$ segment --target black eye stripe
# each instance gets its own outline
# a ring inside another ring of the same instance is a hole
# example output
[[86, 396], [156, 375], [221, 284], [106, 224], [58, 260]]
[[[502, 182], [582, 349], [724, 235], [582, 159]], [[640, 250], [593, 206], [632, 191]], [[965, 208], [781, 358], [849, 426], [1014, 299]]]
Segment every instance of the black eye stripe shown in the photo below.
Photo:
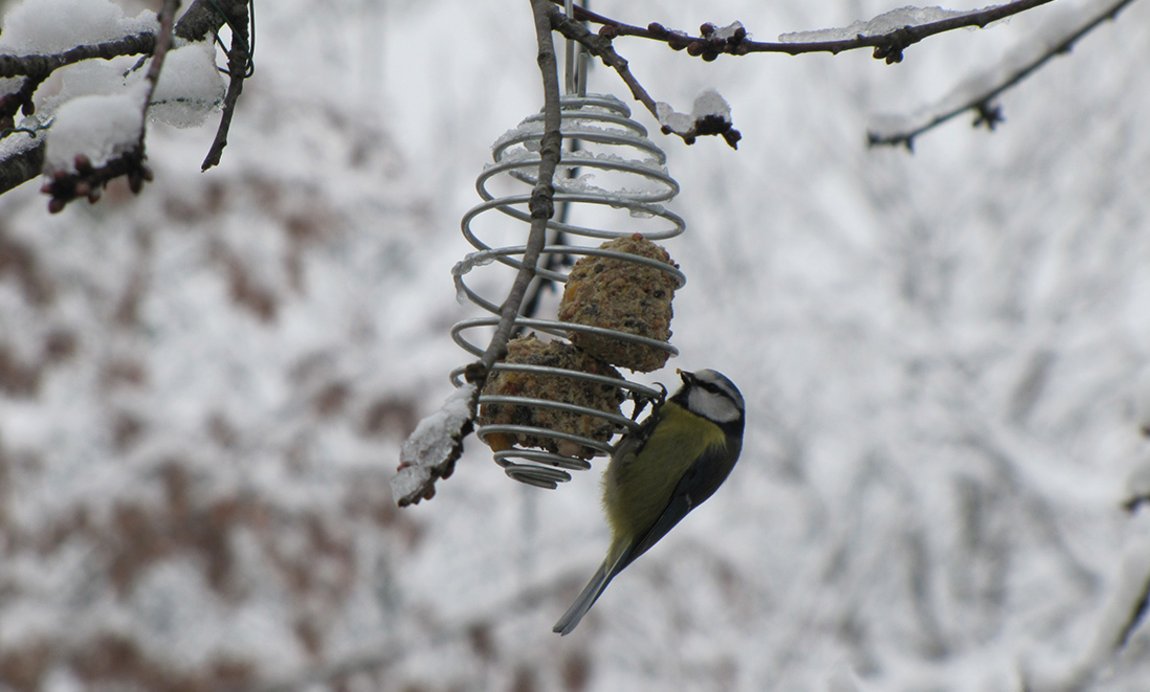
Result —
[[730, 392], [727, 388], [722, 386], [717, 383], [699, 380], [695, 380], [693, 384], [709, 392], [717, 394], [729, 399], [734, 400]]

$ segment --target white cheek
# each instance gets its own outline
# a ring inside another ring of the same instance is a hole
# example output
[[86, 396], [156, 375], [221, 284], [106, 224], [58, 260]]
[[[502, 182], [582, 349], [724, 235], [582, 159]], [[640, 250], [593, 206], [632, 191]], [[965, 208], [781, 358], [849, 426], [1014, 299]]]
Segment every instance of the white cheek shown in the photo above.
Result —
[[701, 389], [696, 389], [689, 394], [688, 407], [692, 412], [711, 420], [722, 423], [732, 422], [737, 420], [740, 416], [740, 412], [735, 403], [726, 397], [713, 394]]

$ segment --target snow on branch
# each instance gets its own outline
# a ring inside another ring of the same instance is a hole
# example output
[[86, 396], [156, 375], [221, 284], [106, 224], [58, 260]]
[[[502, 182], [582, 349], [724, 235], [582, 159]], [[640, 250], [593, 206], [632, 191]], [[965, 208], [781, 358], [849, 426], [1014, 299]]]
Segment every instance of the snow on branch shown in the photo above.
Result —
[[[556, 8], [551, 8], [550, 19], [552, 27], [567, 38], [578, 42], [591, 54], [601, 59], [605, 65], [615, 70], [631, 91], [634, 98], [645, 106], [650, 113], [659, 120], [665, 134], [676, 134], [687, 144], [693, 144], [699, 135], [720, 135], [733, 149], [742, 136], [732, 125], [729, 106], [716, 92], [708, 91], [721, 101], [721, 106], [708, 97], [701, 106], [697, 99], [692, 115], [676, 113], [669, 104], [655, 101], [630, 70], [628, 61], [616, 52], [608, 36], [592, 34], [578, 21], [572, 19]], [[745, 36], [745, 31], [737, 23], [723, 29], [710, 28], [711, 34], [724, 40]]]
[[455, 390], [438, 410], [422, 420], [401, 447], [399, 468], [391, 481], [393, 497], [401, 508], [434, 497], [435, 483], [439, 478], [449, 478], [463, 450], [463, 439], [472, 432], [479, 390], [474, 384], [469, 383]]
[[118, 94], [98, 94], [79, 97], [65, 103], [56, 114], [46, 153], [46, 170], [51, 177], [41, 190], [50, 196], [49, 211], [60, 212], [70, 201], [83, 197], [93, 203], [98, 200], [106, 183], [114, 178], [125, 176], [133, 193], [139, 193], [144, 182], [152, 179], [151, 170], [144, 165], [144, 144], [146, 115], [173, 38], [174, 18], [179, 0], [165, 0], [158, 17], [159, 23], [150, 64], [142, 84], [135, 85]]
[[907, 6], [885, 12], [870, 20], [864, 21], [857, 21], [845, 27], [786, 33], [779, 36], [779, 41], [786, 43], [822, 43], [852, 40], [861, 37], [875, 37], [885, 35], [912, 26], [921, 26], [967, 15], [969, 12], [950, 10], [939, 7], [921, 7]]
[[659, 101], [656, 105], [657, 116], [665, 134], [675, 134], [683, 138], [688, 145], [693, 143], [698, 135], [721, 135], [732, 148], [737, 148], [737, 143], [742, 135], [731, 127], [732, 123], [729, 104], [717, 91], [709, 89], [696, 98], [690, 114], [676, 112], [670, 104]]
[[[44, 172], [49, 176], [42, 190], [51, 197], [48, 208], [55, 213], [76, 198], [98, 199], [106, 183], [123, 176], [135, 192], [151, 177], [143, 142], [148, 117], [179, 126], [198, 125], [207, 114], [227, 102], [216, 68], [211, 40], [224, 23], [247, 26], [250, 0], [195, 0], [179, 20], [175, 21], [179, 0], [166, 0], [158, 16], [148, 11], [126, 18], [121, 7], [107, 0], [24, 0], [4, 15], [0, 46], [0, 194]], [[38, 86], [58, 71], [66, 75], [60, 94], [42, 95]], [[105, 61], [138, 54], [147, 57], [129, 69]], [[164, 71], [165, 55], [171, 46], [171, 67]], [[227, 117], [220, 124], [225, 133]]]
[[1025, 44], [987, 72], [970, 76], [934, 105], [913, 116], [882, 115], [875, 118], [868, 130], [867, 139], [870, 146], [901, 145], [913, 151], [914, 138], [968, 111], [974, 111], [973, 127], [984, 126], [991, 130], [1004, 120], [1001, 110], [993, 101], [1004, 92], [1020, 83], [1054, 57], [1067, 54], [1077, 42], [1104, 22], [1112, 19], [1134, 0], [1112, 0], [1088, 13], [1068, 12], [1047, 23], [1032, 42]]
[[48, 141], [45, 159], [49, 180], [40, 190], [51, 197], [48, 210], [59, 213], [71, 200], [86, 198], [92, 203], [98, 201], [106, 184], [115, 178], [126, 176], [133, 192], [139, 192], [144, 182], [152, 179], [152, 173], [144, 164], [143, 142], [145, 94], [137, 90], [128, 93], [89, 95], [76, 98], [63, 105], [56, 115]]

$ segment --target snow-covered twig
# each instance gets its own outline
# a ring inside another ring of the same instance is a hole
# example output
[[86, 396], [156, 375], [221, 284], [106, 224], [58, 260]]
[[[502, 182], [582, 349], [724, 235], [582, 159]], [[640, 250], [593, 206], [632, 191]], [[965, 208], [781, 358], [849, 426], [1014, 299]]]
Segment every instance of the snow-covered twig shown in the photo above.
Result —
[[1078, 41], [1105, 21], [1112, 19], [1134, 0], [1113, 0], [1098, 11], [1054, 34], [1051, 40], [1031, 46], [995, 69], [993, 74], [980, 75], [964, 80], [964, 84], [927, 111], [927, 115], [915, 122], [904, 119], [885, 118], [889, 124], [870, 127], [867, 137], [870, 146], [901, 145], [912, 151], [914, 139], [919, 135], [942, 124], [967, 111], [973, 110], [977, 114], [973, 124], [993, 130], [1003, 119], [1000, 109], [992, 101], [1004, 92], [1020, 83], [1056, 56], [1067, 54]]
[[[157, 43], [157, 34], [155, 30], [142, 31], [138, 28], [128, 35], [103, 37], [98, 41], [45, 52], [24, 51], [0, 55], [0, 77], [24, 77], [23, 83], [17, 91], [0, 98], [0, 127], [22, 109], [27, 114], [34, 112], [31, 97], [40, 83], [60, 68], [90, 59], [108, 59], [129, 55], [154, 55]], [[195, 0], [174, 25], [173, 34], [186, 42], [198, 42], [219, 29], [228, 18], [223, 14], [246, 10], [248, 0]], [[45, 137], [40, 137], [26, 145], [5, 147], [4, 158], [0, 159], [0, 195], [42, 173], [45, 160]], [[140, 166], [122, 161], [120, 176], [130, 170], [141, 171]], [[69, 161], [69, 168], [77, 169], [96, 162], [80, 160], [78, 167], [75, 160]], [[5, 129], [6, 137], [24, 136], [18, 128]], [[77, 196], [87, 196], [82, 183], [75, 192]], [[141, 176], [136, 184], [141, 184], [146, 178]], [[89, 182], [87, 192], [94, 188]]]
[[396, 474], [391, 481], [392, 495], [398, 505], [404, 507], [434, 496], [436, 480], [450, 477], [463, 450], [463, 439], [470, 434], [478, 397], [478, 388], [473, 384], [465, 384], [451, 394], [440, 409], [423, 419], [403, 444], [400, 454], [400, 463]]
[[[51, 197], [48, 207], [52, 214], [63, 210], [68, 203], [78, 198], [86, 198], [91, 202], [98, 201], [107, 182], [125, 176], [133, 193], [139, 193], [145, 181], [152, 180], [151, 170], [144, 164], [147, 112], [173, 38], [175, 12], [180, 0], [165, 0], [158, 16], [159, 28], [154, 37], [151, 61], [145, 76], [145, 85], [137, 102], [133, 104], [136, 94], [82, 97], [68, 103], [62, 108], [58, 118], [63, 124], [58, 123], [49, 145], [47, 158], [51, 177], [40, 190]], [[73, 143], [84, 142], [85, 136], [73, 137], [75, 131], [105, 130], [92, 139], [109, 155], [104, 160], [94, 161], [82, 149], [74, 151]], [[62, 159], [52, 156], [53, 146], [63, 136], [68, 143]], [[134, 107], [139, 110], [137, 118], [129, 111]]]
[[615, 50], [609, 38], [591, 33], [578, 21], [572, 19], [557, 9], [552, 9], [550, 15], [552, 26], [567, 38], [578, 42], [616, 72], [630, 90], [634, 98], [643, 104], [650, 113], [661, 122], [664, 134], [675, 134], [691, 145], [699, 135], [720, 135], [734, 149], [742, 135], [732, 127], [728, 109], [723, 101], [725, 112], [722, 117], [710, 117], [716, 114], [709, 112], [699, 114], [689, 123], [680, 127], [668, 126], [667, 116], [672, 114], [667, 104], [656, 102], [630, 70], [628, 61]]

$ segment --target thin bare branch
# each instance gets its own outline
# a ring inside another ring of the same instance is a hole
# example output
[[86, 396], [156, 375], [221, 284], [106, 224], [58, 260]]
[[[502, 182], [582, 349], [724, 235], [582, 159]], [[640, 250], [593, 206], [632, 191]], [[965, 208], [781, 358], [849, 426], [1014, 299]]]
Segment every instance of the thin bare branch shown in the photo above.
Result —
[[141, 33], [105, 42], [79, 46], [57, 53], [50, 54], [0, 55], [0, 77], [27, 76], [45, 77], [53, 71], [67, 65], [90, 59], [110, 59], [126, 55], [149, 54], [154, 51], [156, 36], [150, 33]]
[[871, 130], [867, 136], [869, 146], [903, 146], [912, 151], [915, 137], [950, 120], [967, 111], [973, 110], [977, 113], [973, 125], [992, 129], [1003, 120], [1001, 111], [993, 102], [995, 98], [1024, 80], [1053, 58], [1068, 53], [1077, 42], [1104, 22], [1115, 18], [1132, 0], [1114, 0], [1063, 39], [1038, 54], [1033, 58], [1022, 63], [996, 81], [988, 83], [986, 89], [972, 95], [957, 105], [934, 115], [920, 125], [897, 131], [882, 133]]
[[232, 39], [228, 53], [228, 63], [229, 85], [224, 99], [221, 117], [215, 138], [201, 166], [202, 172], [218, 164], [227, 143], [227, 137], [238, 100], [243, 88], [244, 81], [251, 75], [254, 57], [254, 2], [235, 2], [232, 7], [233, 13], [226, 19], [232, 30]]
[[591, 33], [581, 23], [570, 18], [556, 7], [549, 12], [550, 25], [566, 38], [579, 42], [593, 55], [599, 58], [609, 67], [613, 68], [631, 91], [633, 97], [642, 104], [653, 116], [657, 117], [656, 102], [630, 71], [628, 61], [616, 52], [610, 39]]
[[226, 21], [227, 17], [236, 15], [244, 10], [250, 0], [195, 0], [183, 14], [176, 26], [175, 32], [178, 37], [191, 41], [198, 41], [204, 39], [210, 34], [217, 32]]
[[[483, 366], [482, 378], [485, 382], [489, 369], [503, 356], [530, 282], [535, 275], [540, 253], [544, 245], [547, 222], [554, 214], [554, 195], [553, 178], [560, 159], [562, 139], [560, 132], [560, 91], [557, 60], [551, 36], [552, 22], [550, 15], [549, 0], [530, 0], [534, 14], [538, 48], [537, 60], [542, 77], [544, 98], [544, 130], [541, 140], [540, 161], [536, 182], [528, 205], [532, 221], [520, 269], [513, 285], [501, 307], [499, 322], [492, 340], [479, 361]], [[484, 382], [475, 382], [481, 388]]]
[[179, 0], [165, 0], [158, 16], [160, 28], [155, 38], [155, 45], [152, 55], [152, 59], [145, 77], [149, 84], [148, 91], [148, 97], [145, 101], [144, 107], [146, 111], [152, 95], [158, 82], [166, 55], [172, 44], [174, 28], [174, 16], [180, 4]]

